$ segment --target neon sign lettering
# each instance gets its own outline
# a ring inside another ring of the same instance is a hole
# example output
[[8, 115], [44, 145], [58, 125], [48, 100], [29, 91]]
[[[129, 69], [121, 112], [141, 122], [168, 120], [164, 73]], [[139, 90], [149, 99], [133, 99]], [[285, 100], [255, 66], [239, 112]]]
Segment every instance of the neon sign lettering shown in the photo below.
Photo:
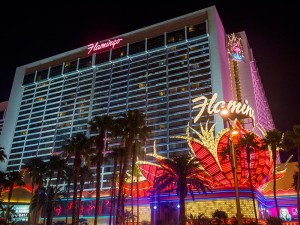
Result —
[[200, 110], [197, 115], [194, 119], [194, 123], [196, 123], [202, 115], [206, 109], [208, 114], [219, 113], [221, 108], [225, 107], [232, 113], [242, 114], [251, 118], [255, 121], [254, 112], [254, 110], [248, 105], [248, 101], [246, 100], [243, 102], [232, 100], [228, 102], [223, 101], [215, 102], [218, 96], [216, 92], [212, 97], [210, 101], [208, 103], [208, 98], [204, 96], [198, 97], [192, 100], [193, 103], [197, 102], [204, 101], [203, 102], [194, 106], [193, 105], [193, 109], [200, 109]]
[[109, 48], [109, 47], [114, 48], [115, 46], [116, 45], [120, 43], [123, 39], [121, 38], [113, 40], [109, 40], [106, 42], [100, 43], [98, 42], [90, 44], [86, 47], [88, 47], [88, 54], [91, 54], [89, 53], [94, 52], [102, 49]]
[[298, 214], [298, 212], [297, 208], [292, 208], [292, 215], [297, 216]]

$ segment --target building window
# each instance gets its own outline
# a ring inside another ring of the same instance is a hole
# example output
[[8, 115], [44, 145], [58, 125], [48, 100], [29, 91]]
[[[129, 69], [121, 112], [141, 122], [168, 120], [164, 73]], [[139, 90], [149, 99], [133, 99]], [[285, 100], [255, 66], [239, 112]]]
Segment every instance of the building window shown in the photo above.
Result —
[[144, 52], [145, 50], [145, 42], [144, 40], [136, 43], [134, 43], [129, 45], [129, 55], [138, 54], [136, 53]]
[[40, 71], [37, 72], [36, 81], [39, 81], [47, 79], [48, 75], [48, 69]]
[[139, 83], [138, 86], [140, 88], [142, 88], [146, 86], [145, 83]]
[[199, 36], [206, 34], [207, 34], [206, 29], [206, 23], [200, 23], [202, 24], [193, 25], [188, 27], [187, 37], [188, 39]]
[[92, 56], [88, 57], [80, 59], [78, 67], [79, 70], [82, 69], [92, 66]]
[[167, 44], [170, 44], [175, 43], [180, 41], [184, 41], [185, 39], [185, 30], [183, 29], [180, 30], [168, 33], [167, 36]]
[[35, 74], [36, 73], [30, 73], [32, 74], [25, 75], [23, 81], [23, 85], [30, 84], [34, 82]]
[[147, 50], [151, 50], [156, 48], [163, 47], [165, 43], [164, 42], [164, 35], [159, 36], [155, 37], [154, 37], [147, 40]]
[[64, 66], [64, 70], [63, 72], [64, 74], [69, 73], [75, 71], [76, 71], [77, 67], [77, 60], [69, 62], [66, 62]]
[[117, 48], [112, 50], [111, 60], [113, 60], [124, 57], [127, 55], [127, 46], [123, 46], [125, 47]]
[[107, 52], [102, 52], [98, 54], [96, 54], [95, 64], [97, 65], [103, 63], [108, 62], [109, 60], [110, 51], [105, 51]]
[[159, 94], [159, 96], [164, 96], [166, 94], [165, 91], [160, 91]]
[[62, 64], [51, 68], [50, 69], [49, 78], [57, 76], [62, 74], [62, 69], [63, 65]]

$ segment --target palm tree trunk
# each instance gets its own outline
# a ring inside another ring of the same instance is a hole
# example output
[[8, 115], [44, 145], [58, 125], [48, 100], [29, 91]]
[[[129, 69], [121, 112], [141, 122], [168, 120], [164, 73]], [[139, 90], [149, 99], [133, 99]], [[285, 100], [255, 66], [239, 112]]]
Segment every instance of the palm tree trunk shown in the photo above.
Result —
[[[50, 173], [49, 180], [47, 186], [47, 191], [46, 200], [45, 205], [46, 203], [46, 208], [48, 211], [48, 206], [49, 196], [50, 188], [50, 184], [52, 180], [53, 174], [52, 170]], [[46, 220], [46, 216], [45, 214], [43, 224], [45, 225]], [[48, 218], [47, 219], [48, 221]]]
[[124, 159], [120, 160], [120, 164], [119, 179], [118, 178], [119, 182], [118, 193], [117, 197], [117, 201], [116, 218], [116, 225], [119, 225], [120, 223], [120, 218], [122, 214], [120, 211], [121, 209], [121, 201], [122, 191], [120, 187], [121, 182], [122, 178], [121, 175], [123, 174], [122, 172], [123, 168], [123, 164], [124, 160], [122, 160]]
[[100, 202], [100, 197], [101, 174], [101, 168], [103, 160], [103, 149], [105, 148], [105, 144], [104, 140], [105, 134], [104, 132], [101, 132], [99, 136], [100, 143], [98, 144], [100, 145], [96, 144], [96, 148], [98, 152], [97, 154], [97, 158], [96, 177], [96, 197], [95, 208], [95, 212], [94, 217], [95, 215], [94, 221], [94, 225], [97, 225], [98, 223], [98, 217]]
[[80, 183], [80, 193], [78, 201], [77, 214], [77, 222], [79, 221], [80, 213], [81, 203], [82, 197], [84, 186], [84, 180], [81, 180]]
[[125, 182], [126, 172], [128, 168], [129, 159], [131, 154], [132, 142], [128, 141], [127, 150], [128, 150], [127, 154], [125, 154], [121, 171], [120, 170], [119, 185], [118, 201], [117, 210], [117, 223], [115, 224], [120, 225], [120, 220], [122, 217], [123, 219], [125, 214], [124, 209], [125, 200], [124, 191], [124, 186]]
[[[132, 159], [132, 163], [131, 170], [132, 168], [131, 177], [131, 210], [132, 220], [132, 224], [134, 224], [134, 194], [133, 190], [134, 186], [133, 184], [134, 182], [134, 178], [135, 172], [134, 174], [136, 159], [135, 161], [136, 157], [136, 149], [134, 149]], [[138, 182], [137, 180], [136, 182]]]
[[[50, 216], [48, 211], [50, 206], [49, 207], [47, 203], [46, 205], [46, 211], [44, 215], [43, 222], [44, 225], [45, 225], [46, 221], [46, 217], [48, 221], [49, 218], [50, 219], [51, 214]], [[43, 215], [43, 212], [42, 213]]]
[[273, 191], [275, 204], [277, 216], [278, 219], [279, 217], [279, 212], [277, 199], [276, 190], [276, 164], [277, 166], [276, 161], [277, 157], [276, 152], [277, 154], [276, 150], [276, 146], [272, 146], [271, 148], [272, 150], [273, 166], [274, 164], [273, 173]]
[[74, 167], [74, 178], [73, 187], [74, 185], [73, 192], [73, 202], [72, 219], [72, 225], [77, 225], [77, 217], [76, 215], [78, 206], [77, 205], [77, 194], [78, 184], [77, 186], [78, 178], [78, 172], [79, 172], [78, 168], [80, 167], [81, 163], [81, 162], [79, 158], [80, 157], [76, 157]]
[[57, 178], [56, 182], [55, 191], [52, 203], [51, 202], [51, 207], [50, 218], [46, 219], [51, 221], [50, 222], [49, 224], [52, 224], [53, 218], [53, 209], [56, 202], [58, 190], [58, 186], [60, 182], [62, 173], [62, 170], [60, 170], [59, 172], [58, 170]]
[[298, 160], [298, 171], [297, 184], [296, 188], [297, 196], [297, 203], [298, 219], [298, 224], [300, 221], [300, 196], [299, 192], [300, 186], [300, 146], [297, 147], [298, 152], [297, 150]]
[[158, 199], [157, 204], [158, 204], [157, 209], [158, 210], [157, 217], [157, 221], [160, 221], [161, 219], [161, 206], [160, 197], [160, 193], [158, 190], [157, 197], [157, 201]]
[[12, 195], [13, 189], [13, 185], [10, 185], [8, 195], [8, 199], [6, 207], [5, 219], [4, 220], [7, 224], [8, 222], [9, 213], [10, 209], [9, 211], [10, 206], [10, 202]]
[[44, 217], [43, 220], [43, 225], [45, 225], [46, 221], [47, 218], [47, 222], [50, 217], [49, 212], [49, 207], [50, 207], [48, 203], [47, 204], [47, 199], [46, 202], [46, 207], [45, 205], [46, 211], [45, 209], [44, 215], [43, 215], [43, 211], [42, 209], [41, 216], [45, 216]]
[[66, 207], [66, 222], [65, 220], [66, 225], [68, 224], [68, 202], [69, 198], [70, 186], [70, 182], [72, 181], [68, 180], [67, 191]]
[[49, 202], [51, 203], [47, 203], [46, 208], [46, 214], [45, 212], [46, 216], [44, 217], [44, 221], [45, 223], [45, 218], [47, 218], [47, 223], [45, 224], [50, 225], [52, 225], [52, 220], [53, 214], [52, 216], [53, 206], [53, 202]]
[[31, 185], [32, 186], [31, 197], [29, 208], [28, 219], [28, 223], [26, 224], [30, 225], [31, 219], [31, 211], [33, 198], [34, 194], [34, 189], [35, 179], [33, 176], [32, 180]]
[[279, 212], [277, 199], [276, 190], [276, 169], [275, 169], [276, 163], [274, 163], [275, 165], [274, 165], [273, 180], [274, 178], [273, 184], [273, 188], [274, 198], [276, 210], [277, 216], [279, 219]]
[[112, 223], [112, 217], [114, 209], [114, 204], [115, 206], [114, 202], [114, 198], [115, 194], [114, 191], [115, 191], [112, 183], [111, 196], [111, 201], [110, 199], [111, 203], [110, 212], [109, 221], [109, 225], [113, 224]]
[[137, 178], [136, 186], [137, 192], [136, 206], [137, 208], [137, 225], [139, 224], [139, 175], [138, 173]]
[[185, 182], [181, 182], [180, 185], [180, 197], [179, 201], [180, 205], [179, 221], [179, 225], [184, 225], [186, 224], [185, 220], [186, 222], [185, 207]]
[[102, 152], [98, 152], [97, 160], [96, 175], [96, 200], [95, 204], [94, 225], [97, 225], [98, 223], [98, 217], [100, 202], [100, 191], [101, 179], [101, 175], [102, 157], [101, 158], [100, 153], [102, 156]]
[[34, 217], [33, 225], [36, 225], [38, 218], [39, 211], [40, 205], [40, 191], [42, 188], [42, 183], [40, 183], [38, 188], [38, 192], [37, 205], [35, 210]]
[[118, 157], [115, 157], [114, 162], [114, 166], [112, 181], [111, 198], [111, 205], [110, 212], [109, 225], [111, 225], [112, 219], [112, 214], [115, 213], [115, 198], [116, 192], [115, 194], [116, 190], [116, 176], [118, 160]]
[[250, 165], [250, 152], [248, 157], [248, 153], [247, 151], [247, 156], [248, 170], [248, 174], [249, 180], [251, 191], [252, 199], [253, 207], [255, 218], [256, 225], [258, 225], [258, 219], [257, 214], [255, 201], [254, 190], [252, 182], [251, 170]]

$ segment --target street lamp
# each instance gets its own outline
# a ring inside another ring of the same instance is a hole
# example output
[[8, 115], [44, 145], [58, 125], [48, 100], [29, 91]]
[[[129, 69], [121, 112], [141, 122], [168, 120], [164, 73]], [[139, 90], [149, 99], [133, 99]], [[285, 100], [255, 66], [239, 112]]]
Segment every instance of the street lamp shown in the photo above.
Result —
[[[236, 138], [235, 137], [239, 134], [238, 130], [234, 129], [230, 123], [229, 122], [230, 133], [229, 137], [231, 154], [232, 158], [231, 156], [232, 161], [231, 161], [234, 178], [234, 182], [236, 199], [237, 217], [237, 219], [238, 225], [242, 225], [241, 216], [241, 212], [240, 201], [238, 185], [237, 172], [237, 168], [236, 153], [234, 145], [235, 143]], [[230, 121], [231, 120], [230, 118], [231, 114], [226, 107], [222, 108], [221, 107], [220, 114], [223, 119], [224, 123], [224, 127], [228, 127], [226, 125], [226, 121]]]
[[[238, 131], [233, 129], [230, 133], [230, 141], [232, 156], [232, 165], [234, 177], [235, 189], [236, 199], [237, 215], [238, 225], [242, 225], [241, 216], [241, 209], [240, 204], [239, 191], [238, 187], [237, 170], [237, 166], [236, 153], [234, 145], [234, 136], [237, 135], [238, 135]], [[231, 128], [232, 130], [232, 127]]]

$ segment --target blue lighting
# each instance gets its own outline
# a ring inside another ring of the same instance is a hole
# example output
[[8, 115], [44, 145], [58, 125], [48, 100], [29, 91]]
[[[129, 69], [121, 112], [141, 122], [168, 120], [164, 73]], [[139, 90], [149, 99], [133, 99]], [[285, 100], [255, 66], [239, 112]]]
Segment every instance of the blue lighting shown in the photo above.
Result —
[[243, 60], [243, 56], [239, 54], [235, 53], [232, 53], [232, 56], [233, 60], [239, 61], [239, 62]]
[[155, 209], [156, 211], [157, 207], [156, 205], [152, 207], [154, 208], [152, 209]]
[[180, 206], [181, 205], [177, 204], [177, 208], [180, 208]]

